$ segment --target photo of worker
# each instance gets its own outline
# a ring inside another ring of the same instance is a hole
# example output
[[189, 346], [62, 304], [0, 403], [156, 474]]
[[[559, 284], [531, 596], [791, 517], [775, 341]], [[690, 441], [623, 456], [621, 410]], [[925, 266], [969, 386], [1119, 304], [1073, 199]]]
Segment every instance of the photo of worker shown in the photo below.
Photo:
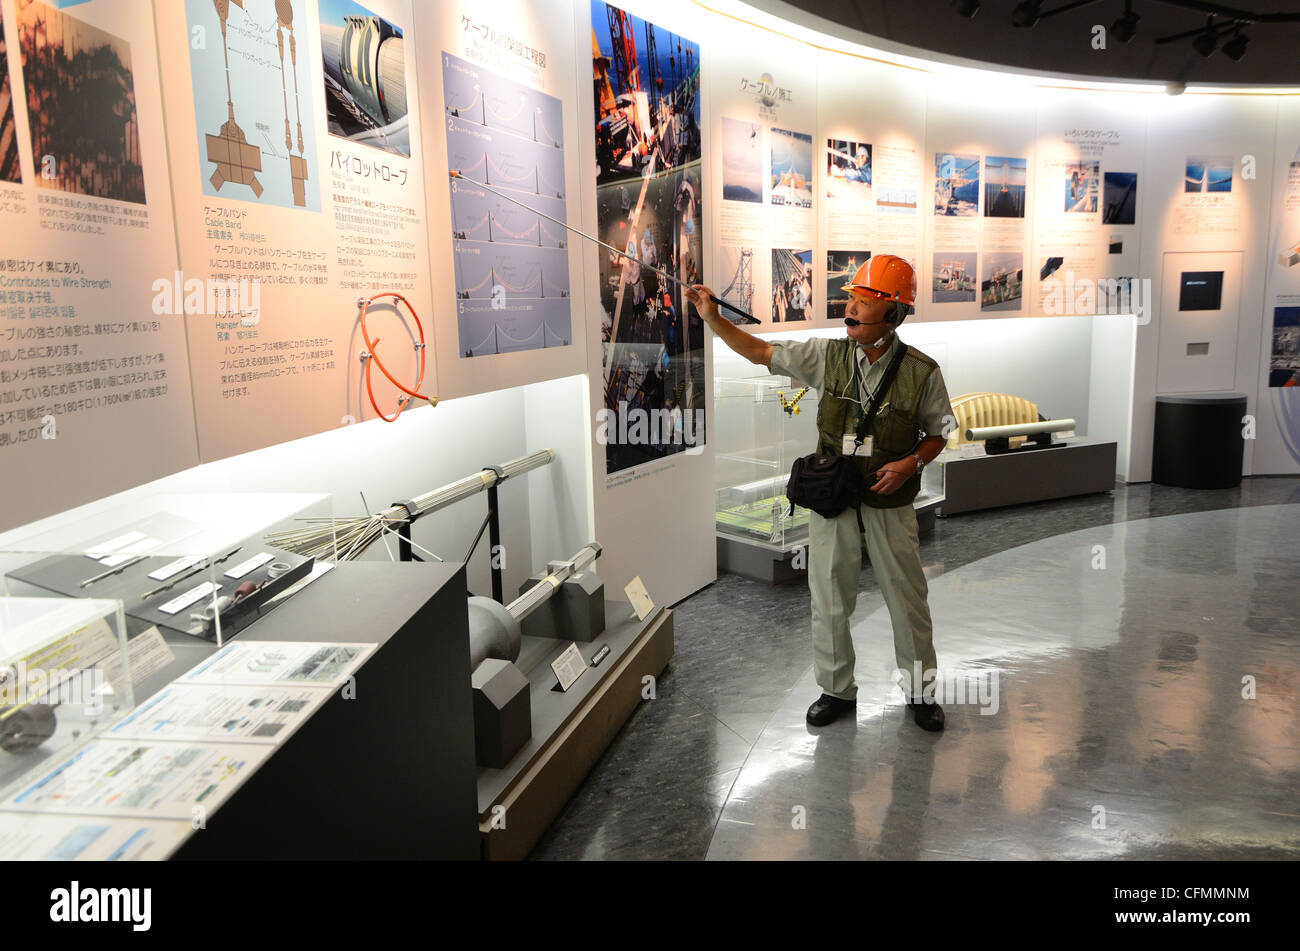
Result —
[[1026, 170], [1027, 162], [1025, 158], [987, 156], [985, 160], [984, 217], [1024, 218], [1026, 197]]
[[827, 174], [830, 179], [870, 186], [872, 182], [872, 148], [870, 144], [830, 138], [827, 143]]
[[666, 413], [683, 421], [671, 441], [646, 440], [638, 427], [610, 427], [604, 451], [607, 474], [623, 471], [704, 444], [706, 418], [703, 320], [682, 294], [682, 284], [704, 283], [702, 164], [700, 158], [699, 45], [600, 0], [592, 0], [594, 52], [598, 238], [609, 247], [598, 249], [604, 379], [604, 407], [619, 420]]
[[985, 252], [983, 260], [980, 301], [981, 311], [1020, 311], [1023, 292], [1023, 254], [1019, 251]]
[[722, 117], [723, 199], [753, 203], [761, 203], [763, 199], [762, 164], [762, 126], [751, 122]]
[[130, 43], [37, 0], [17, 0], [16, 12], [36, 184], [40, 187], [142, 204], [146, 201]]
[[932, 269], [932, 303], [973, 302], [976, 298], [976, 252], [935, 252], [933, 256]]
[[1269, 387], [1289, 387], [1300, 386], [1300, 306], [1274, 307], [1273, 333], [1269, 373]]
[[771, 253], [772, 268], [771, 277], [771, 313], [773, 323], [805, 321], [813, 318], [812, 269], [812, 250], [773, 249]]
[[1064, 212], [1069, 213], [1095, 213], [1098, 209], [1098, 198], [1100, 174], [1099, 163], [1095, 161], [1066, 162], [1064, 172]]
[[934, 214], [939, 216], [956, 217], [973, 217], [977, 215], [980, 183], [980, 156], [940, 152], [935, 155], [935, 191]]
[[[597, 181], [601, 185], [622, 178], [653, 174], [699, 162], [701, 155], [700, 51], [699, 45], [600, 0], [591, 0], [596, 121]], [[611, 30], [618, 31], [618, 39], [611, 38]]]
[[827, 251], [826, 276], [827, 319], [841, 320], [844, 318], [846, 305], [851, 293], [843, 289], [851, 280], [861, 265], [871, 257], [871, 251], [833, 251]]
[[319, 0], [327, 122], [329, 134], [407, 157], [411, 154], [407, 101], [403, 29], [350, 0]]
[[1189, 156], [1186, 161], [1185, 186], [1185, 193], [1229, 193], [1232, 189], [1234, 159], [1230, 156], [1206, 157], [1202, 156]]
[[7, 49], [3, 26], [3, 11], [0, 9], [0, 181], [21, 182], [21, 169], [16, 134], [12, 93], [8, 70]]
[[[718, 296], [749, 314], [753, 313], [754, 277], [753, 266], [754, 251], [752, 247], [724, 246], [719, 249], [718, 283], [724, 286]], [[740, 323], [743, 319], [733, 311], [723, 308], [721, 313], [734, 323]]]
[[1130, 225], [1136, 222], [1136, 201], [1137, 173], [1127, 172], [1105, 172], [1104, 177], [1102, 223], [1109, 225]]
[[812, 135], [776, 128], [771, 128], [770, 205], [808, 209], [812, 208]]

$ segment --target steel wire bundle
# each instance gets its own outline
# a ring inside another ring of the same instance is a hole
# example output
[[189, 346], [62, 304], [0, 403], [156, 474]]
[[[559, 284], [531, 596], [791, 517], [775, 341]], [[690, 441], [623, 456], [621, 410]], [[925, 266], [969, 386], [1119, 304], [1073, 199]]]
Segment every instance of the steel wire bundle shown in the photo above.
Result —
[[407, 504], [394, 504], [377, 514], [343, 518], [306, 518], [300, 520], [311, 526], [269, 534], [266, 541], [276, 547], [299, 555], [337, 561], [355, 560], [387, 532], [394, 531], [396, 526], [438, 510], [491, 487], [508, 478], [548, 464], [554, 460], [556, 454], [550, 449], [544, 449], [505, 463], [498, 468], [488, 468], [414, 498], [408, 503], [415, 509], [409, 512]]

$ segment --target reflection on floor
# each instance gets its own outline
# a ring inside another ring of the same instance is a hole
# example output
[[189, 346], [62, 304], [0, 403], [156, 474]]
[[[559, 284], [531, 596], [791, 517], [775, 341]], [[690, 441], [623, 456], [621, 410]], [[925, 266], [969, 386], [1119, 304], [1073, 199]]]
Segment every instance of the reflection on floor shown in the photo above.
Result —
[[[888, 621], [868, 567], [854, 620], [860, 694], [856, 720], [813, 731], [802, 720], [815, 695], [807, 644], [808, 600], [805, 588], [771, 589], [730, 575], [677, 607], [677, 654], [653, 701], [642, 704], [534, 853], [534, 858], [1294, 858], [1300, 855], [1300, 821], [1293, 791], [1300, 785], [1300, 728], [1294, 713], [1300, 681], [1300, 593], [1300, 480], [1256, 478], [1231, 491], [1201, 492], [1141, 484], [1106, 495], [940, 519], [934, 538], [923, 543], [941, 665], [950, 676], [997, 687], [997, 713], [981, 716], [979, 703], [947, 704], [948, 729], [937, 736], [918, 730], [888, 687]], [[1255, 677], [1257, 699], [1242, 699], [1242, 678]]]

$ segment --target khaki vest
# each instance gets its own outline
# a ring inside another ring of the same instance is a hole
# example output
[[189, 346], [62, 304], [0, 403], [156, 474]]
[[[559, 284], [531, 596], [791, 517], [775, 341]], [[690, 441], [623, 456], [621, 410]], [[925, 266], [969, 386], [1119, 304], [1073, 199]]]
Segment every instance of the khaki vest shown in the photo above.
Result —
[[[898, 460], [913, 451], [922, 433], [918, 417], [918, 408], [926, 380], [938, 364], [931, 358], [899, 341], [907, 349], [889, 392], [881, 397], [882, 402], [868, 432], [874, 438], [872, 455], [854, 457], [867, 485], [875, 481], [867, 476], [885, 463]], [[843, 435], [855, 431], [866, 409], [838, 394], [859, 396], [854, 371], [857, 343], [846, 338], [832, 341], [827, 349], [823, 388], [818, 409], [819, 452], [840, 455]], [[921, 479], [918, 475], [909, 479], [892, 494], [883, 495], [867, 490], [863, 493], [865, 504], [878, 508], [900, 507], [912, 503], [919, 492]]]

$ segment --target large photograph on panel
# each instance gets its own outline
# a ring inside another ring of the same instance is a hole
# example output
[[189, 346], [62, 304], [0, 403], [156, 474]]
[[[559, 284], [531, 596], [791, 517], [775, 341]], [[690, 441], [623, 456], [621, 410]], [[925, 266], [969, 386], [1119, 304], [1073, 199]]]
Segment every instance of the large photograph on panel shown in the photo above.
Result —
[[[704, 326], [698, 315], [686, 303], [680, 286], [655, 269], [688, 283], [702, 282], [702, 205], [699, 47], [696, 43], [599, 0], [591, 2], [596, 137], [598, 229], [600, 239], [620, 252], [601, 249], [599, 274], [603, 349], [606, 464], [610, 474], [702, 445], [705, 437]], [[751, 174], [740, 183], [752, 189]]]
[[[126, 40], [99, 29], [51, 5], [31, 0], [17, 0], [16, 9], [36, 184], [40, 187], [140, 204], [146, 202], [130, 44]], [[6, 108], [6, 127], [0, 135], [12, 143], [12, 113]], [[4, 158], [6, 170], [11, 168], [8, 156]], [[16, 160], [11, 169], [17, 178]]]
[[8, 68], [8, 52], [4, 33], [3, 12], [0, 9], [0, 181], [11, 182], [21, 181], [21, 169], [17, 142], [13, 100]]

